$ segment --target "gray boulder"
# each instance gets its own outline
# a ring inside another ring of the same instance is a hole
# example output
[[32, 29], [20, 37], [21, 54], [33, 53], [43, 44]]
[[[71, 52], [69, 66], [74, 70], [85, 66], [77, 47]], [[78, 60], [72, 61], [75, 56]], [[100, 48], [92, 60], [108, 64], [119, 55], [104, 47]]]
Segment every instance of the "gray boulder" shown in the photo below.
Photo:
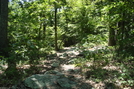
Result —
[[[65, 76], [63, 73], [53, 70], [49, 70], [51, 71], [48, 71], [44, 74], [36, 74], [29, 77], [24, 80], [24, 84], [26, 88], [27, 87], [26, 89], [91, 89], [91, 86], [86, 86], [82, 84], [81, 86], [80, 82], [74, 81], [74, 80], [69, 78], [69, 76]], [[85, 87], [87, 88], [82, 88]]]
[[[37, 75], [32, 75], [32, 76], [27, 78], [24, 82], [25, 86], [26, 86], [33, 89], [50, 89], [49, 88], [49, 86], [55, 86], [55, 81], [57, 77], [57, 76], [46, 74], [35, 74]], [[48, 88], [47, 88], [47, 87], [48, 87]]]
[[54, 68], [56, 68], [60, 66], [60, 62], [54, 62], [50, 65]]
[[65, 75], [59, 72], [55, 71], [50, 70], [52, 71], [49, 71], [44, 74], [39, 74], [33, 75], [27, 78], [27, 80], [26, 78], [24, 82], [25, 86], [26, 86], [33, 89], [72, 89], [72, 87], [76, 86], [76, 83], [68, 79], [68, 78], [62, 75]]

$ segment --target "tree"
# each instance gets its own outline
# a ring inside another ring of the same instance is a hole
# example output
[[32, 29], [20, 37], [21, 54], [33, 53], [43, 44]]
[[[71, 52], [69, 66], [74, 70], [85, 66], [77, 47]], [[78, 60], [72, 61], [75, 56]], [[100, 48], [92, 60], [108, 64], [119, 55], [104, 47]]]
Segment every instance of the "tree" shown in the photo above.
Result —
[[8, 55], [7, 49], [8, 45], [7, 34], [7, 27], [8, 23], [7, 25], [8, 21], [8, 0], [0, 0], [0, 55], [3, 56], [7, 57]]
[[114, 22], [110, 23], [111, 19], [110, 21], [111, 18], [110, 17], [113, 17], [111, 16], [110, 15], [111, 13], [112, 15], [112, 11], [110, 9], [109, 11], [109, 24], [108, 29], [109, 27], [109, 37], [108, 46], [115, 46], [116, 44], [116, 38], [115, 29], [113, 25], [114, 24], [115, 26]]
[[57, 7], [56, 2], [54, 2], [55, 14], [55, 27], [54, 25], [55, 31], [55, 50], [58, 51], [57, 38]]
[[15, 59], [11, 57], [11, 54], [9, 54], [9, 50], [10, 52], [8, 45], [9, 47], [8, 38], [8, 30], [7, 32], [8, 26], [8, 0], [0, 0], [0, 56], [2, 56], [8, 59], [6, 60], [8, 64], [8, 68], [6, 69], [5, 73], [8, 78], [12, 78], [17, 76], [15, 75], [14, 77], [14, 74], [17, 74], [16, 63], [17, 62], [12, 59]]
[[14, 65], [15, 62], [9, 58], [8, 50], [9, 52], [8, 47], [8, 41], [7, 34], [8, 20], [8, 0], [0, 0], [0, 56], [2, 56], [6, 58], [7, 58], [8, 68], [7, 67], [5, 74], [6, 72], [7, 77], [13, 76], [10, 74], [14, 74], [10, 72], [13, 70], [11, 69], [15, 69], [16, 67], [15, 63]]

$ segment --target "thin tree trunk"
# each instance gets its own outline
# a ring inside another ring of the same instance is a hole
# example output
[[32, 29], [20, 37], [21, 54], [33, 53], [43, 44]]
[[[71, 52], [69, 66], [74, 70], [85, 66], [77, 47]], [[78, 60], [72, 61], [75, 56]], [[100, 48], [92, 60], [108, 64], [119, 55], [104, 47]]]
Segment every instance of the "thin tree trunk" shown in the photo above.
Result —
[[111, 46], [115, 46], [116, 44], [115, 34], [115, 30], [113, 28], [109, 28], [109, 40], [108, 45]]
[[58, 51], [57, 38], [57, 8], [56, 3], [54, 3], [55, 7], [55, 24], [54, 29], [55, 27], [55, 50]]
[[46, 24], [43, 24], [43, 37], [45, 40], [46, 36]]

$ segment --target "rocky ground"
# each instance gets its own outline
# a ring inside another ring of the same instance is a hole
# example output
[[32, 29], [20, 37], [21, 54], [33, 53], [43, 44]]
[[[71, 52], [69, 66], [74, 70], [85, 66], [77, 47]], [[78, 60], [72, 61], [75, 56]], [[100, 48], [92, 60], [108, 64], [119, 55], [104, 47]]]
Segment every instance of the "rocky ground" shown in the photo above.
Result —
[[[77, 67], [76, 65], [72, 64], [72, 59], [77, 58], [85, 56], [83, 55], [81, 50], [78, 50], [74, 47], [65, 47], [64, 49], [59, 51], [54, 54], [49, 55], [47, 56], [47, 60], [41, 61], [42, 63], [42, 65], [37, 65], [37, 67], [41, 67], [41, 70], [30, 76], [26, 78], [23, 82], [19, 82], [18, 84], [11, 87], [9, 88], [12, 89], [125, 89], [120, 87], [119, 83], [114, 84], [110, 82], [105, 82], [110, 80], [106, 80], [101, 82], [96, 82], [91, 79], [90, 78], [90, 74], [92, 77], [92, 72], [88, 72], [86, 69], [86, 71], [81, 68], [82, 67]], [[121, 71], [119, 70], [121, 69], [116, 66], [110, 65], [108, 65], [104, 67], [104, 69], [109, 70], [116, 70]], [[89, 49], [87, 50], [94, 51], [100, 48], [99, 46], [98, 48], [95, 48]], [[22, 68], [29, 68], [29, 65], [26, 65]], [[104, 76], [110, 76], [106, 72]], [[87, 63], [87, 65], [90, 65], [90, 63]], [[3, 87], [4, 88], [0, 88], [1, 89], [7, 89]], [[128, 89], [133, 89], [131, 88], [125, 88]], [[102, 72], [97, 72], [100, 73]], [[88, 79], [87, 77], [88, 74]], [[100, 71], [99, 69], [98, 71]]]

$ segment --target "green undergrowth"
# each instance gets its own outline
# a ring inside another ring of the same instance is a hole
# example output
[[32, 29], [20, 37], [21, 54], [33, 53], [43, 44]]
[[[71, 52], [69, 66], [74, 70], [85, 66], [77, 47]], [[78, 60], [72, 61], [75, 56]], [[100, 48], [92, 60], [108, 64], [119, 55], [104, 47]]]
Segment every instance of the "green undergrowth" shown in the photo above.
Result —
[[[128, 56], [123, 59], [122, 57], [117, 57], [117, 55], [114, 47], [104, 47], [106, 48], [99, 49], [93, 50], [95, 51], [87, 50], [83, 50], [82, 52], [83, 56], [81, 57], [76, 58], [72, 59], [72, 62], [77, 66], [81, 67], [83, 71], [83, 73], [82, 73], [85, 77], [86, 79], [95, 81], [96, 82], [109, 82], [114, 84], [120, 87], [119, 88], [119, 89], [121, 88], [130, 87], [134, 87], [134, 66], [133, 68], [134, 62], [134, 57], [130, 56], [128, 58]], [[122, 62], [119, 62], [120, 58], [122, 58]], [[112, 68], [113, 67], [115, 68]]]

